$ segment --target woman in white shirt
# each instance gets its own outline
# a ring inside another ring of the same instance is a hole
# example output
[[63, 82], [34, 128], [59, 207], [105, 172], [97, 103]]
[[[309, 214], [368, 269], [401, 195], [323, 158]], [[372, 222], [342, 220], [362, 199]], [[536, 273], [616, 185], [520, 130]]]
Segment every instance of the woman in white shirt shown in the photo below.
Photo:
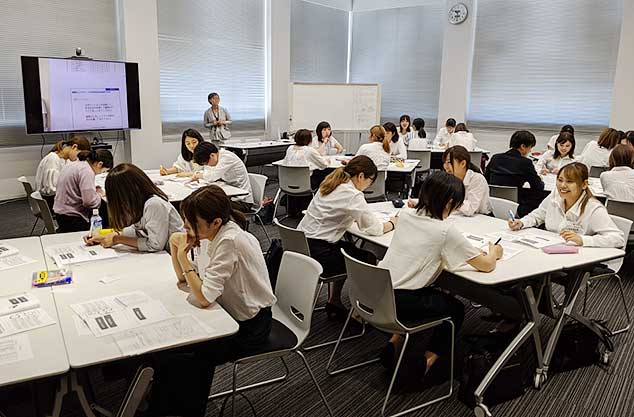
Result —
[[519, 220], [509, 220], [509, 226], [513, 231], [528, 227], [537, 227], [544, 223], [546, 230], [557, 233], [567, 242], [571, 242], [579, 246], [596, 247], [622, 247], [624, 243], [623, 233], [618, 229], [610, 217], [605, 207], [593, 196], [588, 184], [588, 168], [583, 164], [574, 162], [561, 168], [557, 177], [556, 189], [547, 198], [543, 200], [539, 207]]
[[49, 204], [52, 208], [52, 202], [55, 194], [60, 173], [68, 161], [77, 161], [80, 151], [90, 151], [91, 147], [90, 142], [83, 136], [74, 136], [67, 140], [57, 142], [47, 155], [42, 159], [38, 165], [35, 178], [36, 188], [47, 201], [50, 201]]
[[407, 149], [403, 140], [399, 136], [396, 126], [391, 122], [387, 122], [383, 124], [383, 126], [386, 132], [386, 138], [389, 142], [390, 150], [390, 156], [402, 159], [407, 159]]
[[456, 125], [456, 120], [452, 118], [448, 118], [446, 122], [444, 127], [439, 130], [434, 140], [434, 144], [439, 147], [445, 148], [449, 146], [449, 141], [451, 136], [454, 132]]
[[402, 115], [399, 119], [399, 127], [398, 136], [406, 145], [412, 131], [410, 115]]
[[551, 136], [547, 144], [547, 150], [555, 150], [556, 142], [560, 134], [566, 132], [572, 134], [574, 138], [574, 127], [571, 125], [564, 125], [558, 134]]
[[624, 137], [621, 141], [621, 144], [628, 145], [632, 147], [634, 147], [634, 131], [632, 130], [625, 132], [625, 139]]
[[343, 147], [332, 134], [332, 130], [330, 124], [325, 121], [321, 121], [316, 128], [316, 136], [312, 138], [312, 147], [317, 149], [320, 155], [326, 155], [339, 154], [345, 151]]
[[181, 151], [172, 167], [166, 168], [161, 165], [160, 168], [160, 175], [178, 174], [176, 176], [183, 177], [192, 176], [194, 172], [200, 171], [202, 167], [193, 161], [193, 156], [194, 150], [198, 144], [204, 142], [202, 135], [196, 129], [187, 129], [182, 133], [181, 144]]
[[609, 199], [624, 201], [634, 202], [634, 149], [632, 146], [620, 144], [615, 147], [612, 151], [609, 158], [609, 168], [611, 169], [600, 174], [600, 179], [604, 192]]
[[231, 137], [231, 133], [228, 128], [228, 125], [232, 123], [231, 117], [227, 109], [219, 105], [220, 101], [220, 98], [218, 93], [213, 92], [208, 95], [208, 101], [211, 106], [204, 112], [204, 126], [210, 130], [210, 140], [215, 141], [223, 141], [228, 139]]
[[586, 145], [581, 154], [576, 160], [583, 163], [588, 167], [589, 171], [593, 166], [600, 167], [607, 167], [610, 152], [614, 147], [620, 143], [620, 135], [615, 129], [607, 128], [602, 131], [598, 141], [591, 141]]
[[[379, 235], [393, 230], [396, 219], [392, 218], [387, 222], [382, 222], [371, 210], [365, 200], [363, 193], [375, 180], [378, 172], [376, 166], [368, 156], [355, 156], [344, 167], [340, 167], [326, 177], [315, 195], [298, 227], [307, 237], [312, 257], [322, 264], [324, 276], [332, 276], [346, 273], [344, 258], [339, 249], [343, 248], [357, 258], [362, 258], [369, 262], [376, 261], [371, 259], [370, 254], [357, 248], [350, 242], [342, 240], [345, 232], [355, 222], [362, 231], [371, 235]], [[329, 317], [345, 318], [347, 313], [341, 302], [341, 291], [344, 281], [339, 281], [331, 285], [330, 296], [326, 309]]]
[[166, 194], [156, 186], [148, 176], [139, 168], [132, 164], [124, 163], [118, 165], [108, 172], [105, 182], [105, 188], [108, 199], [108, 208], [109, 226], [115, 231], [104, 235], [85, 236], [84, 240], [88, 245], [99, 244], [107, 248], [119, 244], [131, 247], [143, 252], [154, 252], [169, 249], [169, 237], [174, 233], [184, 231], [184, 225], [180, 215], [174, 206], [169, 202]]
[[[239, 325], [238, 333], [229, 338], [185, 347], [180, 351], [155, 354], [156, 370], [150, 398], [149, 415], [204, 416], [215, 366], [237, 358], [247, 356], [267, 343], [272, 325], [271, 306], [275, 304], [276, 298], [272, 290], [265, 262], [259, 243], [254, 236], [245, 231], [246, 220], [240, 212], [233, 210], [229, 198], [220, 187], [212, 185], [195, 191], [181, 203], [181, 211], [184, 217], [186, 233], [174, 233], [170, 238], [172, 264], [179, 288], [188, 294], [187, 300], [196, 307], [205, 308], [217, 302]], [[200, 240], [208, 240], [209, 264], [202, 270], [197, 270], [189, 256], [191, 249], [199, 245]], [[213, 326], [213, 322], [206, 324]]]
[[357, 156], [362, 155], [368, 156], [374, 163], [376, 165], [378, 170], [385, 171], [389, 167], [390, 159], [390, 145], [391, 141], [387, 138], [385, 129], [380, 125], [374, 125], [370, 130], [368, 138], [369, 142], [360, 146], [356, 154]]
[[465, 198], [463, 204], [454, 212], [466, 216], [472, 216], [476, 214], [482, 214], [489, 215], [492, 211], [492, 207], [489, 195], [489, 185], [477, 166], [471, 162], [470, 155], [466, 148], [458, 145], [447, 149], [443, 154], [443, 167], [446, 172], [455, 176], [463, 182], [465, 189]]
[[212, 183], [221, 180], [227, 184], [247, 191], [247, 194], [234, 197], [232, 201], [233, 207], [245, 213], [250, 211], [254, 201], [253, 194], [247, 169], [242, 160], [231, 151], [224, 149], [219, 149], [213, 144], [209, 142], [202, 142], [194, 149], [194, 161], [205, 168], [192, 176], [192, 181], [197, 181], [203, 179], [208, 183]]
[[405, 142], [409, 149], [414, 151], [421, 150], [425, 150], [429, 149], [429, 142], [426, 136], [425, 125], [425, 121], [421, 118], [415, 118], [413, 121], [413, 131], [409, 134], [408, 139], [409, 140]]
[[327, 174], [327, 169], [330, 163], [328, 157], [322, 156], [318, 150], [311, 146], [312, 136], [311, 132], [306, 129], [299, 129], [294, 136], [295, 144], [287, 148], [286, 154], [283, 163], [287, 166], [308, 166], [311, 173], [311, 189], [316, 190]]
[[574, 162], [575, 138], [570, 132], [563, 132], [558, 135], [555, 144], [555, 149], [546, 151], [539, 159], [536, 165], [536, 170], [540, 175], [557, 174], [563, 165]]
[[[452, 271], [469, 264], [480, 271], [489, 272], [495, 268], [497, 259], [502, 257], [503, 251], [501, 246], [490, 244], [487, 255], [470, 244], [452, 222], [444, 221], [463, 203], [465, 192], [463, 183], [456, 177], [443, 172], [435, 172], [426, 178], [421, 187], [418, 204], [415, 212], [407, 210], [401, 211], [398, 224], [389, 248], [379, 266], [390, 270], [393, 285], [397, 316], [401, 321], [429, 319], [450, 316], [457, 332], [464, 320], [464, 307], [461, 301], [449, 294], [432, 286], [443, 270]], [[424, 377], [430, 376], [429, 370], [444, 368], [434, 365], [439, 359], [449, 361], [451, 326], [446, 323], [434, 328], [434, 333], [420, 365], [415, 370]], [[381, 363], [388, 368], [393, 367], [403, 344], [403, 335], [393, 335], [390, 341], [381, 354]]]
[[476, 149], [476, 145], [477, 141], [474, 137], [469, 131], [464, 123], [460, 123], [456, 125], [454, 132], [450, 137], [448, 146], [454, 146], [459, 145], [465, 147], [468, 151], [473, 151]]

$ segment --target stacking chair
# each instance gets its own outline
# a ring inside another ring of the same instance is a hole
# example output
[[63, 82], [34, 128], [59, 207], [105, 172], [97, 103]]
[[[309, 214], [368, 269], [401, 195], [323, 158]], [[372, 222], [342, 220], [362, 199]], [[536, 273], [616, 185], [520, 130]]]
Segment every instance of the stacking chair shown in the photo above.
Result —
[[[437, 326], [446, 323], [450, 324], [452, 331], [451, 341], [450, 384], [448, 393], [432, 400], [412, 407], [392, 415], [392, 417], [403, 415], [417, 410], [450, 397], [453, 391], [453, 371], [455, 327], [449, 316], [433, 320], [423, 320], [417, 323], [403, 323], [397, 318], [393, 287], [389, 270], [361, 262], [351, 257], [342, 250], [345, 257], [348, 275], [349, 295], [354, 310], [367, 322], [378, 329], [389, 334], [400, 334], [405, 336], [405, 340], [396, 364], [381, 411], [383, 417], [399, 370], [411, 335]], [[330, 370], [340, 342], [352, 315], [351, 310], [328, 362], [326, 369], [329, 375], [334, 375], [377, 362], [379, 358], [370, 360], [335, 370]]]
[[[232, 390], [211, 395], [209, 399], [231, 395], [232, 405], [232, 416], [236, 417], [235, 398], [237, 393], [253, 388], [285, 380], [288, 376], [288, 369], [284, 361], [285, 357], [295, 354], [300, 357], [330, 416], [334, 416], [318, 383], [305, 357], [300, 349], [310, 330], [314, 300], [314, 295], [322, 268], [318, 262], [302, 254], [287, 251], [283, 253], [275, 291], [277, 302], [272, 308], [273, 323], [267, 346], [250, 356], [238, 359], [233, 362]], [[284, 376], [237, 388], [237, 371], [239, 365], [276, 358], [281, 359], [287, 371]]]
[[[311, 257], [307, 239], [303, 231], [291, 228], [282, 224], [276, 219], [272, 220], [277, 227], [281, 239], [284, 252], [289, 251], [299, 253], [306, 256]], [[319, 278], [319, 285], [315, 297], [314, 311], [323, 310], [325, 307], [317, 307], [316, 304], [324, 286], [336, 281], [339, 281], [346, 278], [347, 274], [339, 274], [325, 277], [322, 273]], [[335, 344], [336, 340], [325, 342], [310, 346], [304, 346], [303, 350], [307, 351]], [[343, 341], [354, 339], [365, 335], [365, 326], [363, 326], [361, 333], [344, 338]]]
[[273, 216], [275, 218], [276, 214], [282, 195], [295, 196], [308, 196], [312, 195], [310, 179], [310, 171], [308, 166], [290, 166], [278, 165], [278, 173], [279, 189], [275, 198], [275, 204]]
[[517, 187], [504, 186], [494, 185], [489, 185], [490, 192], [490, 196], [504, 199], [509, 200], [514, 202], [518, 202], [518, 191]]
[[599, 178], [601, 174], [609, 169], [608, 167], [595, 166], [591, 166], [589, 174], [589, 177], [598, 178]]
[[[609, 214], [617, 216], [634, 221], [634, 202], [614, 200], [608, 199], [606, 202], [606, 207]], [[634, 233], [630, 233], [629, 242], [627, 243], [634, 243]], [[634, 224], [632, 230], [634, 232]]]
[[407, 149], [407, 155], [408, 159], [414, 159], [420, 161], [414, 172], [414, 174], [412, 177], [412, 183], [410, 189], [413, 190], [417, 180], [421, 174], [426, 174], [430, 172], [431, 166], [431, 150], [423, 150], [417, 151]]
[[[629, 308], [625, 297], [621, 278], [618, 273], [623, 263], [623, 257], [619, 259], [607, 262], [597, 267], [592, 271], [587, 283], [584, 295], [583, 314], [585, 314], [587, 299], [588, 289], [592, 287], [596, 282], [612, 278], [616, 278], [619, 288], [621, 301], [624, 309], [627, 322], [627, 326], [610, 332], [614, 335], [629, 331], [631, 324], [631, 320], [629, 312]], [[618, 228], [624, 233], [625, 241], [624, 249], [625, 249], [633, 222], [631, 220], [613, 215], [610, 216]]]
[[363, 191], [365, 199], [368, 202], [387, 201], [386, 193], [385, 188], [386, 177], [387, 171], [378, 171], [376, 179], [370, 187]]
[[482, 151], [469, 151], [470, 157], [471, 162], [476, 166], [479, 168], [481, 168], [482, 155]]
[[30, 196], [34, 191], [32, 185], [25, 176], [22, 176], [17, 179], [22, 185], [26, 193], [30, 209], [35, 218], [35, 221], [31, 230], [30, 235], [32, 235], [38, 223], [42, 218], [41, 213], [39, 206], [35, 200]]
[[490, 197], [494, 217], [500, 219], [505, 220], [509, 220], [509, 210], [516, 216], [519, 204], [515, 202], [501, 198], [495, 197]]
[[270, 244], [271, 240], [270, 237], [259, 214], [262, 208], [262, 201], [263, 201], [266, 183], [268, 179], [266, 176], [258, 174], [252, 173], [248, 173], [253, 196], [254, 200], [254, 204], [252, 210], [244, 215], [254, 218], [259, 222]]
[[32, 200], [36, 203], [39, 209], [40, 213], [40, 217], [44, 222], [45, 228], [49, 234], [55, 234], [57, 229], [47, 202], [41, 195], [39, 191], [34, 191], [30, 196]]

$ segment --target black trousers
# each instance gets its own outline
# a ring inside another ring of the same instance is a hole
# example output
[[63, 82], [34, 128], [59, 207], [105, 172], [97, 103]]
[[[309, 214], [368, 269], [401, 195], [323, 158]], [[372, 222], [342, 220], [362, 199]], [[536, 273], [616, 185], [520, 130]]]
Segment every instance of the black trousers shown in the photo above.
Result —
[[239, 323], [239, 330], [237, 334], [231, 337], [156, 354], [150, 359], [155, 370], [154, 378], [150, 400], [149, 416], [155, 416], [176, 415], [184, 417], [204, 417], [209, 394], [213, 380], [215, 366], [256, 353], [260, 347], [266, 344], [271, 328], [272, 320], [271, 307], [261, 309], [257, 315], [250, 319]]
[[[450, 316], [454, 324], [456, 333], [461, 326], [464, 320], [464, 306], [461, 301], [451, 295], [434, 288], [426, 287], [415, 290], [402, 290], [398, 289], [394, 291], [397, 315], [398, 319], [404, 323], [411, 322], [420, 322], [425, 319], [437, 319]], [[450, 353], [450, 345], [451, 327], [448, 323], [444, 323], [434, 328], [433, 333], [428, 350], [435, 353], [441, 357]]]
[[315, 239], [308, 239], [308, 243], [311, 255], [311, 257], [318, 261], [322, 265], [324, 277], [332, 276], [346, 273], [345, 259], [341, 251], [342, 248], [352, 257], [366, 263], [376, 265], [376, 256], [370, 252], [364, 250], [357, 247], [351, 242], [341, 240], [335, 243], [331, 243], [323, 240]]
[[56, 219], [59, 227], [58, 229], [59, 233], [65, 233], [82, 231], [86, 231], [90, 230], [90, 223], [82, 217], [78, 216], [73, 216], [61, 214], [57, 214]]

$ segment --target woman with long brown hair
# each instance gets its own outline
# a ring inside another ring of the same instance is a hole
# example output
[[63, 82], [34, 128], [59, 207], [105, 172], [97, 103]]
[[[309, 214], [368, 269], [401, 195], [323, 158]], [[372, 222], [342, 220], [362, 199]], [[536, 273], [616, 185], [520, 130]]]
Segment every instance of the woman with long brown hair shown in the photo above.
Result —
[[140, 251], [153, 252], [168, 249], [169, 236], [176, 232], [184, 231], [183, 222], [178, 212], [168, 200], [167, 195], [155, 185], [149, 177], [139, 168], [132, 164], [124, 163], [116, 166], [108, 174], [105, 181], [105, 185], [108, 201], [108, 209], [109, 225], [115, 231], [105, 235], [86, 236], [84, 240], [89, 244], [100, 244], [105, 247], [121, 244], [135, 248]]
[[583, 164], [576, 161], [561, 168], [557, 177], [556, 189], [532, 212], [518, 220], [509, 220], [509, 226], [513, 231], [528, 227], [536, 227], [544, 224], [546, 229], [552, 232], [559, 233], [564, 240], [580, 246], [599, 247], [622, 247], [624, 243], [623, 233], [618, 229], [610, 217], [605, 207], [593, 195], [589, 187], [589, 181], [588, 168]]
[[621, 137], [618, 131], [612, 128], [605, 128], [602, 132], [597, 140], [590, 141], [584, 148], [581, 154], [577, 159], [580, 162], [584, 163], [588, 168], [590, 170], [592, 166], [603, 167], [608, 167], [608, 161], [611, 150], [621, 142]]
[[369, 143], [364, 144], [360, 146], [356, 154], [357, 156], [362, 155], [368, 156], [375, 164], [378, 170], [387, 170], [390, 160], [390, 139], [387, 137], [385, 128], [380, 125], [375, 125], [370, 128], [368, 139]]
[[608, 198], [621, 201], [627, 201], [634, 202], [634, 147], [623, 144], [619, 144], [612, 151], [609, 158], [609, 171], [601, 173], [600, 179], [604, 192]]
[[[397, 219], [393, 218], [386, 222], [380, 221], [369, 208], [362, 193], [376, 180], [377, 168], [369, 157], [363, 155], [352, 158], [345, 167], [340, 167], [327, 176], [314, 196], [303, 218], [297, 228], [303, 231], [307, 237], [312, 257], [322, 264], [324, 276], [332, 276], [346, 273], [344, 257], [341, 253], [341, 247], [353, 256], [368, 260], [368, 253], [355, 247], [352, 243], [342, 240], [344, 233], [355, 221], [361, 230], [371, 235], [380, 235], [392, 230]], [[340, 298], [343, 281], [339, 281], [331, 285], [330, 298], [325, 308], [330, 317], [345, 317], [346, 312]]]
[[35, 178], [36, 188], [45, 198], [49, 197], [47, 200], [52, 208], [53, 200], [55, 194], [60, 173], [68, 161], [76, 161], [80, 152], [85, 151], [90, 151], [91, 147], [90, 142], [84, 136], [74, 135], [67, 140], [63, 140], [56, 143], [46, 156], [42, 159], [38, 165]]

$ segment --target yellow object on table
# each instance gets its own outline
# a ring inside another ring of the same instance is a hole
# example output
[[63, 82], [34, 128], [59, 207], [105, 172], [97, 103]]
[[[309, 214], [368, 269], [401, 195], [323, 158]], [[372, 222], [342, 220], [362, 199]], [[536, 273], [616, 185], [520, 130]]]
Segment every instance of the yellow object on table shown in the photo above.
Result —
[[100, 235], [106, 235], [114, 232], [114, 229], [100, 229], [99, 232]]

